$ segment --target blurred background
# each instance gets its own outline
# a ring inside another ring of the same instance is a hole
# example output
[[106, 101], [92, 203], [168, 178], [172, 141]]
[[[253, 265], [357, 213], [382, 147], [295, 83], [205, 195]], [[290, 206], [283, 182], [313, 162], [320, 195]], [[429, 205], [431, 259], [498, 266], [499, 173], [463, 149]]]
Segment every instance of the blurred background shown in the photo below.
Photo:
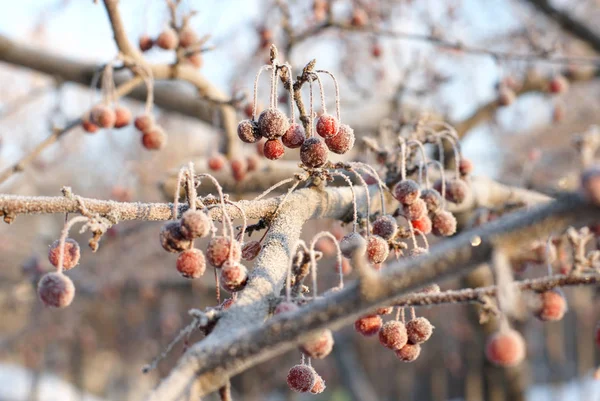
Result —
[[[598, 0], [339, 0], [335, 1], [291, 0], [182, 0], [179, 11], [198, 10], [190, 24], [199, 36], [210, 35], [199, 73], [233, 99], [240, 120], [246, 118], [256, 71], [268, 60], [270, 43], [278, 45], [281, 60], [289, 61], [297, 74], [314, 57], [319, 67], [333, 72], [340, 83], [342, 120], [352, 126], [359, 137], [376, 135], [385, 119], [409, 124], [426, 113], [454, 124], [461, 136], [462, 153], [474, 163], [476, 174], [550, 193], [572, 187], [579, 159], [571, 140], [598, 123], [600, 50], [600, 9]], [[64, 215], [19, 216], [12, 225], [0, 225], [0, 400], [141, 400], [182, 354], [184, 345], [179, 343], [154, 373], [143, 375], [140, 368], [152, 360], [190, 320], [187, 310], [216, 304], [213, 274], [194, 281], [182, 279], [174, 269], [176, 255], [165, 253], [157, 243], [161, 223], [126, 222], [109, 229], [95, 254], [86, 245], [89, 236], [72, 233], [82, 246], [81, 265], [70, 273], [79, 291], [75, 302], [66, 310], [45, 309], [34, 292], [38, 278], [52, 267], [47, 259], [48, 246], [59, 237]], [[314, 364], [327, 383], [327, 390], [315, 400], [356, 401], [395, 400], [600, 400], [600, 385], [591, 378], [600, 361], [594, 345], [594, 328], [600, 316], [595, 288], [565, 289], [570, 310], [561, 322], [542, 323], [526, 315], [517, 325], [528, 342], [528, 359], [516, 369], [490, 367], [483, 355], [485, 336], [495, 328], [494, 323], [480, 325], [478, 312], [472, 306], [452, 305], [417, 310], [437, 327], [416, 363], [404, 364], [372, 338], [362, 338], [350, 328], [338, 331], [333, 355]], [[103, 96], [88, 84], [74, 83], [62, 74], [44, 74], [42, 64], [13, 56], [13, 51], [61, 57], [65, 70], [79, 66], [99, 66], [115, 58], [117, 50], [104, 6], [89, 0], [26, 0], [2, 2], [0, 27], [0, 172], [11, 167], [51, 134], [83, 114]], [[70, 186], [74, 193], [85, 197], [123, 201], [162, 202], [173, 199], [173, 177], [181, 166], [193, 160], [199, 171], [207, 171], [207, 160], [218, 152], [224, 139], [219, 113], [206, 101], [207, 113], [181, 113], [173, 107], [155, 108], [157, 120], [170, 136], [167, 147], [156, 153], [144, 149], [136, 129], [104, 130], [90, 136], [77, 126], [44, 150], [21, 171], [0, 183], [1, 193], [58, 196], [62, 186]], [[299, 352], [291, 352], [233, 378], [234, 400], [303, 400], [312, 396], [292, 394], [284, 381], [288, 368], [299, 362]], [[157, 36], [169, 21], [168, 9], [164, 0], [120, 0], [120, 7], [128, 37], [135, 43], [142, 34]], [[246, 184], [257, 174], [271, 174], [279, 165], [259, 156], [255, 145], [240, 144], [229, 159], [257, 162], [258, 169], [235, 181], [228, 163], [219, 176], [233, 199], [253, 198], [265, 188]], [[491, 285], [494, 279], [485, 265], [464, 279], [441, 283], [443, 289]], [[324, 287], [337, 284], [332, 244], [320, 244], [326, 256], [320, 275]], [[307, 223], [303, 234], [307, 238], [322, 230], [346, 230], [333, 221]], [[153, 63], [172, 63], [173, 52], [153, 49], [144, 54]], [[202, 98], [186, 82], [165, 83], [185, 98]], [[144, 103], [127, 97], [121, 101], [137, 115], [143, 112]], [[258, 103], [268, 103], [268, 78], [262, 76]], [[545, 267], [531, 266], [518, 277], [535, 277], [545, 274]], [[324, 79], [329, 109], [334, 109], [334, 87]], [[358, 148], [350, 157], [374, 163], [374, 158]], [[553, 90], [557, 77], [569, 81], [568, 90]], [[294, 163], [298, 152], [288, 152], [285, 158]], [[280, 92], [281, 107], [289, 100]]]

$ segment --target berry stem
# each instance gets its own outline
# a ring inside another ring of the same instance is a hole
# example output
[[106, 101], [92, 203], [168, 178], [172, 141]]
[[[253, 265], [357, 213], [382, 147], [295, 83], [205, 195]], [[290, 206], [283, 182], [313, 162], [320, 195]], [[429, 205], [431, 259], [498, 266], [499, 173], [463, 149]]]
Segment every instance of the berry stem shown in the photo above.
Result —
[[305, 180], [298, 180], [287, 192], [285, 196], [283, 197], [281, 201], [278, 205], [272, 216], [277, 216], [277, 214], [289, 196], [297, 187], [300, 183], [304, 181]]
[[[455, 160], [455, 172], [457, 180], [460, 176], [460, 163], [461, 157], [460, 152], [456, 143], [454, 137], [449, 134], [449, 131], [444, 131], [440, 134], [440, 138], [445, 138], [451, 145], [453, 149]], [[440, 150], [440, 154], [443, 154], [444, 149], [443, 148], [442, 140], [440, 139], [438, 143], [441, 147]]]
[[246, 214], [244, 210], [237, 202], [233, 202], [228, 200], [227, 203], [237, 208], [240, 212], [242, 216], [243, 222], [242, 228], [239, 235], [239, 240], [243, 245], [243, 238], [245, 234], [247, 227], [247, 218]]
[[297, 252], [299, 246], [301, 246], [307, 251], [306, 243], [302, 240], [298, 240], [291, 249], [292, 249], [289, 259], [287, 275], [286, 276], [286, 300], [288, 303], [291, 299], [291, 278], [293, 266], [294, 257], [294, 253]]
[[[217, 179], [213, 176], [207, 173], [203, 173], [198, 176], [198, 178], [206, 177], [213, 182], [218, 192], [222, 210], [223, 216], [223, 235], [227, 237], [227, 227], [228, 225], [231, 232], [230, 235], [230, 247], [233, 246], [234, 234], [233, 226], [225, 205], [223, 190], [220, 184]], [[232, 253], [230, 252], [230, 258]]]
[[320, 78], [317, 74], [313, 73], [311, 77], [312, 79], [316, 79], [318, 83], [319, 87], [320, 95], [321, 107], [323, 111], [323, 114], [327, 114], [326, 104], [325, 101], [325, 97], [324, 88], [322, 82]]
[[416, 314], [415, 309], [412, 305], [410, 308], [411, 320], [417, 319], [416, 318]]
[[[326, 237], [332, 240], [336, 247], [337, 257], [337, 261], [340, 274], [339, 273], [340, 279], [340, 287], [343, 288], [344, 283], [343, 283], [342, 260], [342, 256], [340, 247], [338, 242], [334, 235], [330, 232], [326, 231], [323, 231], [318, 233], [314, 236], [312, 241], [310, 245], [311, 256], [314, 251], [315, 246], [317, 241], [321, 238]], [[315, 285], [315, 282], [312, 283]]]
[[379, 188], [379, 192], [381, 205], [382, 216], [386, 214], [385, 207], [385, 201], [383, 187], [385, 186], [382, 182], [379, 176], [373, 167], [365, 163], [359, 162], [350, 162], [349, 164], [356, 167], [360, 168], [365, 171], [371, 176], [376, 179]]
[[514, 309], [515, 304], [518, 293], [517, 287], [513, 285], [514, 281], [511, 267], [506, 253], [499, 249], [494, 249], [492, 255], [491, 261], [495, 275], [495, 279], [497, 287], [497, 297], [499, 310], [504, 314], [511, 313]]
[[358, 211], [357, 206], [356, 195], [354, 187], [352, 182], [349, 177], [348, 177], [344, 174], [337, 172], [333, 172], [332, 175], [334, 175], [342, 177], [348, 184], [350, 188], [352, 193], [353, 213], [353, 232], [357, 232], [358, 220]]
[[277, 80], [277, 67], [275, 59], [274, 61], [273, 59], [271, 69], [272, 67], [271, 82], [270, 103], [270, 108], [275, 109], [276, 107], [276, 102]]
[[401, 179], [404, 181], [406, 178], [406, 145], [405, 140], [404, 138], [400, 138], [401, 144], [400, 143], [401, 150], [400, 154], [401, 160]]
[[419, 234], [421, 238], [422, 238], [425, 246], [425, 249], [429, 249], [429, 244], [426, 236], [421, 230], [415, 229], [414, 231], [418, 234]]
[[252, 121], [256, 121], [257, 104], [258, 88], [259, 77], [263, 71], [272, 68], [270, 65], [263, 65], [259, 70], [255, 78], [254, 85], [253, 103], [252, 114]]
[[214, 275], [216, 287], [216, 301], [218, 305], [221, 303], [220, 289], [219, 276], [217, 273], [217, 269], [215, 268], [212, 270], [214, 271]]
[[339, 86], [337, 80], [334, 75], [330, 72], [326, 70], [316, 70], [317, 73], [323, 73], [329, 75], [332, 79], [334, 83], [335, 91], [336, 113], [337, 120], [341, 123], [341, 110], [340, 103]]
[[61, 234], [59, 242], [59, 256], [58, 261], [57, 272], [61, 274], [63, 273], [64, 253], [65, 243], [68, 236], [69, 231], [72, 226], [80, 222], [88, 222], [89, 218], [82, 216], [73, 217], [73, 218], [64, 224]]
[[308, 128], [309, 128], [306, 133], [306, 137], [309, 138], [312, 136], [313, 127], [314, 111], [314, 107], [313, 86], [313, 81], [311, 78], [309, 81], [309, 124]]
[[553, 274], [551, 255], [552, 255], [551, 248], [553, 246], [552, 241], [552, 236], [549, 236], [549, 237], [546, 243], [545, 253], [546, 255], [547, 268], [548, 272], [548, 276], [552, 276]]
[[194, 211], [196, 210], [197, 196], [197, 192], [195, 182], [195, 168], [193, 162], [188, 163], [188, 184], [187, 182], [188, 201], [190, 209]]
[[293, 82], [292, 66], [288, 63], [283, 64], [287, 69], [288, 73], [289, 85], [289, 90], [290, 100], [289, 98], [290, 106], [290, 110], [291, 124], [295, 123], [295, 103], [294, 101]]
[[409, 219], [404, 216], [406, 219], [408, 223], [410, 231], [410, 233], [414, 248], [418, 248], [418, 244], [417, 243], [415, 234], [415, 230], [412, 223]]
[[183, 180], [183, 175], [184, 175], [186, 171], [186, 167], [182, 167], [179, 171], [178, 173], [176, 187], [174, 193], [174, 199], [172, 207], [172, 219], [177, 221], [178, 217], [179, 201], [181, 189], [181, 184]]
[[254, 197], [253, 201], [257, 201], [263, 198], [271, 192], [281, 186], [292, 181], [296, 180], [296, 178], [289, 178], [281, 181], [273, 185], [267, 189], [255, 198]]
[[365, 190], [366, 200], [366, 224], [367, 236], [370, 235], [370, 200], [369, 187], [368, 185], [363, 178], [360, 173], [359, 174], [356, 170], [350, 169], [349, 171], [353, 172], [356, 176], [363, 186]]
[[427, 166], [430, 164], [434, 164], [438, 169], [440, 173], [441, 181], [441, 193], [442, 201], [445, 205], [446, 182], [445, 177], [445, 171], [443, 165], [440, 161], [435, 160], [431, 160], [427, 162]]

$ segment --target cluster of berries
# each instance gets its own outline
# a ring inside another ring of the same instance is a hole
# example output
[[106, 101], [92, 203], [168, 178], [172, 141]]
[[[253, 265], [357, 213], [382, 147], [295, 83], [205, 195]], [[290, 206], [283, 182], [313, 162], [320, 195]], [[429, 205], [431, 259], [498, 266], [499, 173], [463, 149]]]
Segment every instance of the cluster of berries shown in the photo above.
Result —
[[[509, 76], [503, 79], [497, 86], [497, 101], [499, 106], [510, 106], [516, 99], [516, 93], [522, 89], [522, 84], [518, 82], [512, 77]], [[569, 89], [569, 81], [563, 74], [556, 74], [547, 81], [546, 87], [546, 91], [552, 94], [558, 95], [563, 94]]]
[[[155, 46], [165, 50], [174, 50], [178, 48], [188, 49], [198, 44], [200, 40], [195, 32], [187, 26], [178, 32], [174, 29], [169, 27], [165, 29], [154, 39], [145, 34], [140, 36], [138, 43], [141, 51], [145, 52], [150, 50]], [[197, 52], [193, 52], [185, 57], [186, 61], [197, 68], [201, 67], [203, 63], [203, 59], [201, 53]]]
[[63, 308], [69, 306], [73, 301], [75, 294], [75, 287], [72, 281], [64, 272], [73, 268], [79, 263], [80, 255], [80, 246], [74, 239], [66, 238], [64, 245], [63, 252], [62, 267], [60, 264], [60, 255], [61, 249], [59, 240], [55, 241], [51, 246], [48, 253], [48, 258], [51, 264], [57, 268], [57, 272], [51, 272], [43, 275], [38, 284], [38, 294], [40, 299], [45, 306], [57, 308]]
[[287, 383], [290, 389], [296, 392], [303, 393], [320, 394], [325, 390], [326, 386], [323, 379], [315, 370], [311, 365], [303, 364], [299, 364], [292, 367], [289, 371], [287, 377]]

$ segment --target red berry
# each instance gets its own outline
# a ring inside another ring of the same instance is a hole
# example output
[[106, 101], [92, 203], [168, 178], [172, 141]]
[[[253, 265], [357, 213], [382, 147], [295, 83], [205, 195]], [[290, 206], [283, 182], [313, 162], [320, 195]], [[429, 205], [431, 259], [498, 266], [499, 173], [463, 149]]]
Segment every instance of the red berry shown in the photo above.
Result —
[[425, 215], [420, 219], [415, 220], [411, 220], [411, 223], [414, 229], [417, 230], [426, 235], [430, 234], [432, 230], [432, 222], [429, 216]]
[[134, 125], [139, 131], [144, 132], [149, 131], [154, 125], [154, 119], [152, 115], [144, 114], [145, 115], [138, 116], [134, 121]]
[[427, 206], [424, 200], [418, 197], [413, 203], [403, 205], [403, 215], [409, 220], [418, 220], [424, 218], [422, 217], [427, 217]]
[[226, 290], [230, 292], [237, 292], [243, 289], [247, 283], [248, 277], [247, 270], [245, 266], [240, 263], [236, 261], [231, 261], [227, 260], [222, 264], [220, 277], [221, 279], [221, 286]]
[[183, 251], [178, 257], [176, 263], [176, 267], [179, 272], [183, 277], [193, 279], [201, 277], [204, 273], [206, 269], [206, 263], [204, 255], [202, 251], [194, 248]]
[[336, 117], [332, 116], [328, 114], [323, 114], [317, 119], [316, 128], [316, 132], [321, 136], [326, 139], [334, 137], [338, 134], [339, 126], [339, 122]]
[[314, 386], [311, 388], [310, 392], [313, 394], [319, 394], [323, 392], [325, 390], [326, 386], [324, 381], [320, 375], [316, 374], [316, 378]]
[[159, 150], [165, 147], [167, 143], [167, 136], [163, 129], [157, 126], [145, 131], [142, 137], [142, 143], [144, 147], [148, 150]]
[[274, 160], [280, 159], [285, 154], [285, 149], [281, 141], [277, 139], [272, 139], [266, 141], [264, 145], [264, 155], [267, 159]]
[[396, 356], [403, 362], [412, 362], [416, 360], [419, 356], [421, 351], [421, 346], [418, 344], [411, 344], [407, 343], [405, 346], [400, 349], [395, 351]]
[[182, 232], [180, 222], [178, 221], [173, 221], [165, 223], [161, 229], [159, 236], [162, 247], [168, 252], [173, 253], [178, 253], [190, 248], [191, 246], [191, 241], [185, 238]]
[[40, 280], [38, 284], [38, 293], [39, 297], [45, 306], [58, 308], [62, 308], [70, 305], [75, 295], [75, 287], [71, 279], [62, 273], [52, 272], [44, 275]]
[[[69, 270], [76, 266], [79, 262], [80, 256], [80, 248], [79, 244], [75, 240], [71, 238], [67, 238], [64, 245], [63, 266], [63, 270]], [[48, 258], [50, 262], [53, 266], [58, 267], [59, 262], [60, 246], [59, 247], [60, 241], [56, 240], [50, 247], [48, 254]]]
[[300, 157], [303, 164], [310, 168], [317, 168], [323, 166], [327, 162], [328, 158], [328, 150], [326, 145], [323, 140], [317, 137], [310, 137], [305, 140], [300, 149]]
[[554, 94], [561, 94], [567, 91], [569, 87], [569, 82], [564, 76], [559, 74], [559, 75], [554, 76], [549, 83], [549, 91]]
[[472, 173], [473, 169], [474, 169], [473, 164], [470, 160], [463, 157], [460, 161], [459, 164], [459, 171], [461, 176], [463, 177], [468, 175]]
[[287, 116], [282, 112], [277, 109], [270, 108], [263, 111], [259, 116], [258, 123], [260, 134], [267, 139], [276, 139], [282, 137], [290, 127], [290, 124]]
[[114, 128], [122, 128], [130, 124], [132, 117], [130, 110], [125, 107], [121, 106], [116, 106], [115, 111], [115, 115], [116, 117], [114, 126], [116, 127]]
[[154, 42], [149, 36], [144, 34], [145, 35], [140, 36], [138, 43], [140, 50], [143, 52], [150, 50], [153, 46]]
[[344, 154], [354, 147], [355, 139], [354, 130], [350, 126], [346, 124], [342, 124], [339, 128], [337, 135], [325, 139], [325, 142], [329, 150], [337, 154]]
[[97, 132], [99, 128], [97, 125], [90, 121], [90, 118], [86, 116], [82, 121], [82, 128], [88, 133], [93, 133]]
[[226, 162], [226, 159], [222, 154], [218, 153], [211, 156], [208, 160], [208, 168], [213, 171], [220, 171], [224, 166]]
[[373, 57], [376, 58], [377, 58], [381, 57], [382, 53], [382, 48], [380, 44], [376, 43], [374, 44], [373, 45], [371, 51]]
[[278, 304], [274, 311], [274, 315], [277, 315], [283, 313], [292, 312], [297, 310], [300, 308], [295, 303], [286, 301], [284, 301]]
[[189, 209], [183, 214], [181, 220], [181, 232], [187, 239], [191, 239], [205, 237], [209, 234], [212, 226], [211, 220], [205, 212], [198, 210], [193, 210]]
[[234, 239], [232, 244], [230, 247], [230, 237], [217, 236], [211, 239], [207, 247], [206, 254], [208, 262], [214, 267], [219, 268], [229, 259], [231, 249], [233, 261], [239, 261], [241, 257], [241, 247], [239, 242]]
[[262, 248], [261, 242], [257, 241], [251, 241], [247, 243], [242, 247], [242, 249], [241, 254], [243, 259], [247, 261], [251, 261], [257, 257]]
[[333, 349], [334, 341], [333, 336], [331, 330], [326, 329], [314, 335], [307, 341], [300, 346], [301, 351], [311, 358], [318, 359], [322, 359], [329, 355]]
[[285, 146], [293, 149], [298, 148], [302, 145], [305, 140], [306, 136], [303, 126], [301, 124], [293, 123], [288, 129], [282, 137], [282, 141]]
[[351, 21], [351, 25], [355, 26], [356, 27], [361, 27], [365, 26], [368, 22], [369, 17], [365, 10], [362, 8], [358, 7], [353, 10]]
[[372, 227], [372, 232], [373, 234], [381, 237], [386, 240], [389, 240], [394, 237], [398, 228], [396, 220], [390, 215], [383, 215], [378, 218], [373, 222]]
[[242, 120], [238, 125], [237, 132], [239, 137], [243, 142], [248, 143], [253, 143], [257, 142], [260, 138], [260, 133], [258, 129], [258, 123], [254, 121], [250, 120]]
[[163, 31], [162, 31], [156, 40], [156, 45], [166, 50], [172, 50], [176, 48], [178, 44], [179, 40], [176, 31], [171, 28], [167, 28]]
[[455, 217], [448, 211], [441, 210], [433, 215], [432, 220], [432, 232], [437, 236], [451, 236], [456, 232], [457, 224]]
[[251, 154], [253, 155], [249, 155], [246, 159], [247, 171], [250, 172], [257, 170], [258, 167], [260, 163], [260, 161], [257, 155]]
[[203, 58], [201, 54], [202, 53], [195, 53], [188, 56], [187, 55], [186, 61], [196, 68], [198, 69], [202, 67], [203, 63]]
[[448, 181], [446, 185], [446, 191], [445, 196], [448, 201], [459, 204], [463, 202], [467, 196], [469, 192], [469, 188], [465, 181], [458, 179], [453, 179]]
[[525, 357], [526, 352], [524, 339], [519, 332], [511, 329], [498, 331], [488, 338], [485, 352], [489, 361], [497, 365], [505, 367], [510, 367], [519, 364]]
[[116, 119], [116, 115], [114, 111], [107, 106], [103, 105], [97, 105], [92, 108], [91, 113], [91, 118], [92, 122], [102, 128], [110, 128], [114, 127]]
[[434, 328], [429, 321], [429, 320], [423, 317], [419, 317], [406, 322], [406, 328], [408, 337], [408, 341], [413, 344], [419, 344], [423, 343], [428, 340], [431, 336]]
[[600, 205], [600, 166], [593, 166], [584, 171], [581, 177], [581, 187], [582, 191], [587, 199], [591, 202], [597, 205]]
[[367, 240], [367, 247], [366, 251], [369, 262], [373, 264], [379, 264], [384, 262], [387, 258], [389, 254], [389, 246], [386, 240], [376, 235], [370, 235]]
[[238, 182], [242, 181], [245, 177], [247, 173], [247, 165], [244, 159], [240, 159], [236, 158], [236, 159], [231, 160], [230, 165], [232, 173], [234, 180]]
[[316, 383], [316, 373], [313, 368], [306, 365], [296, 365], [289, 370], [287, 377], [287, 383], [290, 389], [296, 392], [307, 392], [311, 390]]
[[425, 201], [427, 208], [428, 213], [434, 213], [439, 210], [442, 206], [443, 200], [440, 193], [435, 189], [430, 188], [428, 189], [424, 189], [421, 193], [421, 198]]
[[354, 326], [356, 331], [365, 336], [373, 336], [378, 334], [383, 325], [383, 321], [379, 315], [368, 315], [356, 320]]
[[185, 48], [190, 46], [198, 42], [198, 37], [195, 32], [191, 29], [189, 28], [184, 28], [179, 34], [179, 42], [180, 46]]
[[366, 247], [366, 241], [359, 233], [355, 232], [351, 232], [343, 237], [340, 241], [340, 249], [342, 254], [347, 258], [351, 259], [354, 255], [354, 253]]
[[398, 321], [389, 321], [383, 325], [379, 333], [379, 340], [382, 345], [390, 349], [395, 350], [401, 349], [407, 342], [407, 331], [405, 326], [402, 322]]
[[341, 260], [343, 261], [342, 262], [341, 266], [340, 266], [336, 264], [336, 272], [339, 273], [341, 268], [341, 272], [343, 275], [347, 275], [351, 273], [353, 269], [352, 270], [352, 265], [351, 265], [349, 260], [345, 258]]
[[405, 179], [397, 183], [393, 189], [394, 196], [401, 204], [405, 205], [413, 203], [420, 195], [420, 188], [418, 184], [414, 181], [409, 179]]
[[567, 301], [559, 291], [551, 290], [550, 291], [546, 291], [540, 294], [540, 303], [539, 307], [536, 311], [536, 316], [543, 321], [558, 321], [562, 319], [567, 310]]

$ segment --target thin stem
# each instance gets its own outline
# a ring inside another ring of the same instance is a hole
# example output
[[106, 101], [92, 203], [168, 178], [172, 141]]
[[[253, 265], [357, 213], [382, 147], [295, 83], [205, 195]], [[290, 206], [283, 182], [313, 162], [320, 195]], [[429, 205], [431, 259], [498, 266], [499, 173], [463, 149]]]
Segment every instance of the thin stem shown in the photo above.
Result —
[[404, 138], [401, 138], [401, 145], [400, 143], [401, 149], [400, 155], [401, 159], [401, 177], [403, 181], [406, 180], [406, 144]]
[[319, 87], [320, 95], [321, 107], [323, 111], [323, 114], [327, 114], [327, 112], [325, 100], [324, 88], [321, 80], [319, 76], [318, 75], [313, 73], [312, 78], [317, 80]]
[[290, 106], [290, 114], [291, 124], [295, 123], [295, 114], [293, 84], [293, 79], [292, 68], [290, 64], [288, 63], [283, 64], [286, 66], [288, 72], [289, 86], [288, 84], [290, 99], [289, 98]]
[[240, 212], [242, 216], [243, 222], [242, 228], [240, 232], [239, 240], [242, 244], [243, 242], [243, 238], [245, 234], [247, 227], [247, 218], [246, 214], [244, 210], [237, 202], [227, 201], [227, 203], [237, 208]]
[[443, 165], [440, 161], [435, 160], [431, 160], [427, 162], [427, 166], [430, 164], [434, 164], [438, 169], [440, 173], [441, 181], [441, 194], [442, 200], [445, 204], [446, 183], [445, 175], [445, 171]]
[[183, 167], [178, 172], [176, 187], [174, 193], [174, 199], [172, 207], [172, 219], [175, 220], [179, 217], [178, 216], [179, 201], [181, 190], [181, 183], [183, 179], [183, 176], [187, 168]]
[[385, 185], [381, 180], [379, 176], [373, 167], [365, 163], [359, 162], [350, 162], [349, 165], [356, 166], [360, 168], [364, 171], [371, 176], [376, 179], [379, 188], [379, 192], [381, 205], [382, 216], [386, 214], [384, 193], [383, 189]]
[[288, 303], [291, 299], [291, 278], [295, 253], [297, 252], [299, 246], [301, 246], [307, 251], [306, 243], [302, 240], [298, 240], [291, 249], [292, 249], [289, 259], [287, 275], [286, 276], [286, 300]]
[[[198, 176], [199, 178], [206, 177], [212, 181], [216, 188], [218, 192], [221, 205], [224, 222], [223, 223], [223, 236], [227, 236], [227, 226], [230, 230], [230, 246], [233, 246], [234, 236], [234, 231], [232, 222], [226, 209], [222, 186], [220, 184], [216, 178], [211, 175], [207, 173], [203, 173]], [[232, 256], [232, 252], [230, 252], [230, 261]]]
[[337, 172], [332, 172], [332, 175], [334, 175], [342, 177], [348, 184], [350, 188], [352, 193], [353, 215], [353, 232], [357, 232], [358, 222], [358, 211], [355, 190], [352, 182], [349, 177], [348, 177], [344, 174]]
[[[326, 231], [323, 231], [318, 233], [314, 236], [310, 246], [311, 255], [317, 242], [321, 238], [326, 237], [332, 240], [336, 247], [337, 259], [339, 273], [340, 279], [340, 287], [343, 288], [343, 283], [342, 260], [342, 256], [340, 247], [338, 242], [334, 235], [330, 232]], [[313, 284], [314, 286], [314, 281]]]
[[59, 256], [58, 261], [57, 272], [62, 274], [64, 267], [63, 268], [64, 261], [65, 243], [68, 236], [69, 231], [72, 226], [80, 222], [87, 222], [89, 218], [82, 216], [77, 216], [66, 222], [62, 229], [60, 238], [59, 243]]
[[337, 80], [334, 75], [330, 72], [325, 70], [316, 70], [317, 73], [324, 73], [330, 76], [334, 82], [335, 90], [336, 113], [337, 120], [341, 123], [341, 110], [340, 103], [339, 86]]
[[354, 173], [365, 189], [366, 201], [366, 224], [367, 236], [371, 235], [370, 234], [370, 200], [369, 187], [367, 183], [365, 181], [360, 173], [354, 170], [349, 170]]
[[254, 85], [253, 103], [252, 114], [252, 120], [256, 120], [257, 105], [258, 87], [259, 78], [262, 72], [271, 68], [273, 68], [269, 65], [263, 65], [259, 70], [255, 78]]
[[195, 183], [195, 170], [193, 162], [190, 162], [188, 165], [189, 176], [188, 177], [188, 202], [191, 210], [194, 211], [196, 210], [197, 194]]
[[277, 77], [277, 67], [274, 59], [271, 68], [272, 67], [271, 84], [270, 103], [270, 107], [273, 109], [277, 108], [276, 107], [276, 99]]
[[296, 180], [296, 178], [289, 178], [281, 181], [273, 185], [267, 189], [262, 193], [255, 198], [254, 197], [253, 201], [257, 201], [263, 198], [271, 192], [277, 188], [283, 185], [292, 181]]

